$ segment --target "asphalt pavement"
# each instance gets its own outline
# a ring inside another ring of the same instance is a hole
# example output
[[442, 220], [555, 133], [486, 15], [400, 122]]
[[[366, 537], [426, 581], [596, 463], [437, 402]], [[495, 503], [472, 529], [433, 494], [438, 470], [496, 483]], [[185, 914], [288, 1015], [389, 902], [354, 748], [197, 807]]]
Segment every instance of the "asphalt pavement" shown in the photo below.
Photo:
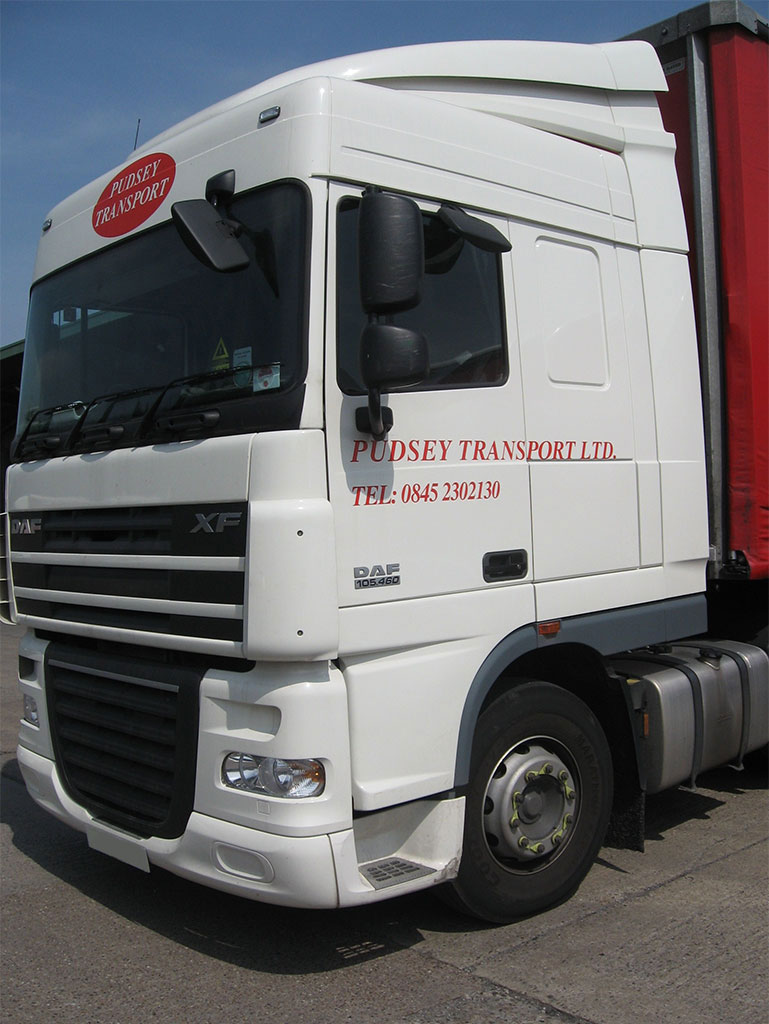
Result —
[[696, 792], [681, 788], [648, 799], [645, 853], [604, 848], [584, 884], [570, 901], [544, 914], [506, 926], [485, 926], [453, 914], [428, 891], [353, 911], [309, 912], [271, 907], [203, 888], [155, 868], [148, 876], [87, 848], [85, 838], [37, 808], [24, 789], [14, 753], [21, 703], [15, 686], [17, 629], [0, 628], [0, 723], [2, 736], [0, 1010], [4, 1024], [140, 1024], [157, 1021], [210, 1024], [538, 1024], [767, 1024], [769, 1000], [769, 805], [765, 772], [722, 769], [704, 776]]

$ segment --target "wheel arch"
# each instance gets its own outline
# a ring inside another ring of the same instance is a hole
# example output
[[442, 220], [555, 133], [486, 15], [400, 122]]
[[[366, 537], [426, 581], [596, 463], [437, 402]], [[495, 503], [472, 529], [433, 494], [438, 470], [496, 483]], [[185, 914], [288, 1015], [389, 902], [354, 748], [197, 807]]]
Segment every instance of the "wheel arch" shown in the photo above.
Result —
[[[541, 679], [563, 688], [584, 702], [596, 717], [605, 735], [611, 755], [618, 799], [629, 788], [636, 790], [645, 790], [645, 779], [639, 729], [635, 727], [635, 715], [626, 682], [609, 669], [602, 654], [588, 644], [568, 642], [529, 652], [518, 659], [511, 669], [511, 674], [524, 678]], [[483, 707], [496, 696], [494, 684]], [[507, 681], [504, 677], [499, 682], [504, 689]]]
[[583, 701], [597, 718], [607, 739], [616, 773], [629, 777], [638, 785], [642, 785], [638, 744], [633, 727], [633, 714], [624, 682], [609, 672], [600, 652], [587, 644], [578, 642], [556, 643], [546, 648], [538, 647], [536, 629], [532, 626], [516, 631], [500, 643], [482, 665], [471, 686], [465, 705], [461, 722], [454, 784], [461, 786], [468, 784], [473, 740], [478, 717], [495, 700], [504, 693], [527, 680], [540, 680], [558, 685]]
[[584, 701], [596, 716], [604, 731], [611, 751], [620, 793], [624, 784], [642, 793], [645, 783], [639, 736], [634, 726], [634, 713], [626, 684], [607, 669], [603, 656], [650, 644], [662, 643], [703, 632], [707, 626], [705, 595], [697, 594], [662, 601], [624, 607], [561, 620], [556, 636], [545, 638], [540, 634], [536, 623], [524, 625], [504, 637], [484, 660], [469, 687], [460, 722], [455, 767], [455, 787], [462, 787], [468, 784], [473, 741], [479, 716], [488, 703], [523, 679], [542, 679], [563, 687]]

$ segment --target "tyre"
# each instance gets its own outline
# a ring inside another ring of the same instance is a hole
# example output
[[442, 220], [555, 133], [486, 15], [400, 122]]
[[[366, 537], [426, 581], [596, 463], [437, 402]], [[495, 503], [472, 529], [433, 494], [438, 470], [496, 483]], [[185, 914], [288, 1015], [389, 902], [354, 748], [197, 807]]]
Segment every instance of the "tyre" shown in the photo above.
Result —
[[546, 682], [524, 682], [494, 701], [480, 717], [475, 734], [466, 802], [463, 851], [458, 874], [441, 895], [456, 909], [490, 922], [503, 923], [552, 907], [572, 894], [590, 869], [604, 837], [612, 804], [612, 766], [608, 745], [600, 725], [588, 707], [570, 692]]

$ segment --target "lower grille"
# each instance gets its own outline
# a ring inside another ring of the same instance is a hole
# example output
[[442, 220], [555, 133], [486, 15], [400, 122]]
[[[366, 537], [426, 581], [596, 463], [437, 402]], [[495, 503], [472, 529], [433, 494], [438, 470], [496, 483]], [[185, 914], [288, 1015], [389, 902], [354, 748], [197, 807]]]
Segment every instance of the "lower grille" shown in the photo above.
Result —
[[70, 796], [96, 817], [142, 836], [177, 837], [183, 832], [193, 804], [198, 718], [198, 693], [203, 670], [140, 658], [113, 649], [102, 650], [55, 642], [49, 645], [46, 655], [46, 683], [48, 708], [55, 754], [63, 782]]

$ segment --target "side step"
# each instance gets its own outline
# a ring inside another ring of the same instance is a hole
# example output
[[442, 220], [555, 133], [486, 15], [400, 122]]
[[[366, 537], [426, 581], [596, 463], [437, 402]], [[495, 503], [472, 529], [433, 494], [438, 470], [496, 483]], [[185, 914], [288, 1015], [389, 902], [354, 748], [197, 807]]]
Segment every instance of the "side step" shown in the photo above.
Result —
[[397, 857], [390, 857], [359, 866], [359, 871], [377, 890], [429, 875], [435, 872], [434, 868]]
[[418, 800], [354, 817], [353, 829], [330, 834], [337, 879], [339, 907], [348, 907], [369, 903], [435, 886], [456, 877], [462, 850], [465, 797], [448, 797]]

